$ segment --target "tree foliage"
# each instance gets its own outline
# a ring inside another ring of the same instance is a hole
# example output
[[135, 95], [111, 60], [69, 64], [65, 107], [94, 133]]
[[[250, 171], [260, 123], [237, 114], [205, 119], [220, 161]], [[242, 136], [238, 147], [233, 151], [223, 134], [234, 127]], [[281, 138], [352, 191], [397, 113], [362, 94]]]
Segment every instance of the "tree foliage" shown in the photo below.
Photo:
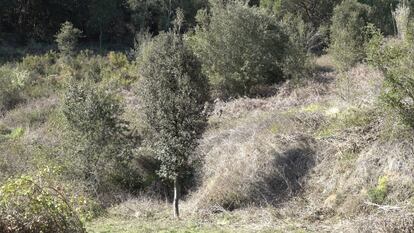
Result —
[[364, 57], [364, 49], [362, 45], [365, 43], [364, 28], [368, 25], [369, 19], [370, 7], [367, 5], [359, 3], [355, 0], [345, 0], [335, 8], [333, 17], [332, 18], [330, 51], [339, 69], [343, 71], [347, 69], [363, 59]]
[[63, 56], [70, 56], [74, 55], [78, 40], [82, 33], [79, 29], [75, 28], [74, 28], [73, 24], [69, 22], [64, 22], [66, 23], [63, 23], [59, 32], [56, 36], [56, 41], [58, 45], [59, 50]]
[[71, 144], [69, 149], [73, 152], [73, 162], [80, 165], [79, 169], [81, 173], [96, 192], [100, 192], [104, 187], [108, 188], [114, 180], [120, 181], [118, 185], [135, 186], [128, 181], [135, 182], [139, 184], [140, 180], [139, 176], [134, 177], [135, 173], [130, 169], [129, 164], [133, 156], [133, 150], [136, 146], [137, 140], [130, 132], [128, 126], [128, 122], [122, 119], [122, 115], [124, 111], [119, 99], [115, 95], [106, 85], [95, 87], [89, 81], [85, 81], [78, 84], [72, 84], [65, 93], [62, 111], [72, 132], [70, 140]]
[[206, 77], [201, 72], [201, 66], [198, 60], [178, 36], [172, 33], [162, 33], [146, 45], [142, 52], [140, 60], [140, 88], [138, 93], [142, 100], [146, 121], [150, 128], [154, 136], [154, 148], [156, 149], [158, 158], [161, 162], [161, 168], [159, 173], [162, 177], [173, 179], [178, 176], [183, 176], [189, 161], [189, 157], [193, 152], [197, 145], [197, 141], [206, 126], [206, 115], [204, 112], [204, 107], [205, 103], [208, 99], [208, 85]]
[[275, 18], [269, 15], [259, 8], [255, 7], [250, 7], [237, 2], [230, 2], [224, 5], [219, 3], [213, 4], [210, 13], [204, 10], [199, 12], [197, 17], [199, 25], [194, 34], [190, 39], [192, 47], [197, 55], [203, 63], [203, 69], [213, 87], [219, 95], [226, 97], [234, 95], [249, 95], [252, 87], [262, 84], [270, 84], [283, 80], [282, 64], [286, 54], [289, 38], [283, 31]]

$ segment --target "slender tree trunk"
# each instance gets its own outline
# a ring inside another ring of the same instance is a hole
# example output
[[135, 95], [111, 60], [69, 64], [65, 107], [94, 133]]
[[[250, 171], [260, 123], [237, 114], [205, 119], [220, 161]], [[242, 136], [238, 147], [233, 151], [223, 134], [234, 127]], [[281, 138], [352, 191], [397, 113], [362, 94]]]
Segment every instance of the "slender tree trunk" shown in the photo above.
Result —
[[99, 41], [99, 45], [100, 53], [102, 53], [102, 47], [103, 33], [103, 27], [101, 22], [100, 26], [100, 30]]
[[178, 219], [180, 218], [179, 211], [179, 201], [180, 195], [179, 184], [178, 177], [175, 177], [174, 182], [174, 191], [173, 208], [174, 216], [177, 220]]

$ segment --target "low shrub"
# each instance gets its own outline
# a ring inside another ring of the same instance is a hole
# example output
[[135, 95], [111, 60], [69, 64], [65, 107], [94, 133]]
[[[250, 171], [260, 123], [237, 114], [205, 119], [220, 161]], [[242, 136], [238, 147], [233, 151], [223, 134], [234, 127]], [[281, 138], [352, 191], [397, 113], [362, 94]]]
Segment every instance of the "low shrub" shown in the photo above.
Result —
[[379, 178], [377, 186], [369, 190], [368, 193], [369, 198], [373, 203], [380, 204], [384, 203], [388, 193], [388, 180], [387, 176], [383, 176]]
[[35, 176], [31, 176], [25, 175], [15, 179], [8, 180], [0, 189], [0, 232], [9, 233], [35, 233], [39, 232], [48, 233], [82, 233], [86, 231], [82, 222], [77, 208], [79, 203], [83, 202], [82, 198], [70, 195], [66, 193], [62, 185], [50, 180], [53, 174], [49, 173], [49, 169], [45, 169], [43, 172]]

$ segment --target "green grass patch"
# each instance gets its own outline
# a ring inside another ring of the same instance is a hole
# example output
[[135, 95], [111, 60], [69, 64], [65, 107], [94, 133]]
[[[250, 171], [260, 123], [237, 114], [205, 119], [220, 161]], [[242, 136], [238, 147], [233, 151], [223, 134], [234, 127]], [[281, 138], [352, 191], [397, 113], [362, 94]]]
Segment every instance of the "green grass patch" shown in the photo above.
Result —
[[326, 125], [321, 127], [314, 135], [318, 138], [324, 138], [333, 136], [345, 130], [355, 128], [364, 127], [370, 124], [375, 117], [375, 112], [371, 110], [368, 110], [356, 108], [351, 108], [339, 111], [335, 114], [331, 114], [331, 117]]

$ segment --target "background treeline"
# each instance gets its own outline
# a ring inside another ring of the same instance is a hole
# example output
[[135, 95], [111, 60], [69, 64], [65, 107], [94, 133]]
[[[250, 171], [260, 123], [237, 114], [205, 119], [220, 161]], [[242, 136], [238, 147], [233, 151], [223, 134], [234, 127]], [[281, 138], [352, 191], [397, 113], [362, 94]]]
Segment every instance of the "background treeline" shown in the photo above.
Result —
[[[195, 16], [199, 9], [208, 7], [207, 0], [82, 0], [1, 0], [0, 5], [0, 41], [7, 41], [19, 46], [30, 41], [52, 42], [62, 23], [69, 21], [82, 31], [84, 36], [82, 40], [86, 42], [100, 42], [115, 43], [128, 46], [132, 45], [134, 41], [134, 36], [137, 32], [146, 30], [155, 35], [161, 31], [165, 31], [171, 28], [171, 22], [175, 16], [175, 9], [179, 7], [185, 12], [185, 25], [182, 29], [187, 30], [195, 25]], [[249, 4], [264, 7], [279, 17], [289, 14], [298, 15], [304, 22], [311, 25], [314, 30], [325, 34], [330, 23], [334, 7], [343, 1], [339, 0], [308, 0], [304, 1], [294, 0], [251, 0]], [[373, 22], [387, 34], [392, 34], [396, 31], [392, 19], [391, 10], [397, 5], [398, 0], [361, 0], [359, 1], [372, 7]]]
[[17, 43], [21, 44], [31, 40], [46, 42], [53, 42], [54, 36], [58, 31], [62, 23], [66, 21], [70, 21], [84, 33], [83, 41], [98, 41], [101, 39], [106, 42], [119, 43], [126, 45], [131, 45], [133, 41], [133, 36], [135, 32], [142, 30], [148, 30], [154, 34], [158, 34], [159, 31], [168, 30], [175, 14], [175, 10], [178, 6], [185, 11], [187, 25], [190, 26], [194, 23], [194, 17], [198, 9], [206, 6], [206, 1], [202, 0], [85, 0], [4, 0], [0, 2], [0, 30], [2, 37]]

